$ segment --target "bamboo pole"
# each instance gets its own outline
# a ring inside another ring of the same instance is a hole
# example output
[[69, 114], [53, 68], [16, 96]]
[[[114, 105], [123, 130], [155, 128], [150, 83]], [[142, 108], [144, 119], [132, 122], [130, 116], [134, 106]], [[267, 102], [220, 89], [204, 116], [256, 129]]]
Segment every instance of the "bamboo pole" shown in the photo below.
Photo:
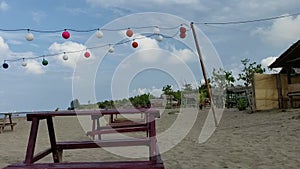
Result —
[[199, 44], [193, 22], [190, 23], [190, 24], [192, 31], [196, 47], [200, 63], [201, 64], [202, 72], [205, 82], [208, 92], [208, 96], [210, 100], [211, 105], [213, 113], [214, 120], [216, 128], [218, 126], [218, 122], [216, 116], [214, 104], [212, 96], [211, 91], [207, 77], [206, 72], [205, 66], [203, 61], [203, 57], [202, 57], [200, 49]]

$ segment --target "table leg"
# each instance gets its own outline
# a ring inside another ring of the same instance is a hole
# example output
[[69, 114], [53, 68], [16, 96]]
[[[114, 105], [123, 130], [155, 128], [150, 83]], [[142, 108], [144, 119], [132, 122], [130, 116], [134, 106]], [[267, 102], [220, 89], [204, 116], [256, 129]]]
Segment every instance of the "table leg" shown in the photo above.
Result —
[[154, 116], [150, 114], [149, 117], [148, 121], [149, 123], [149, 134], [150, 144], [149, 149], [150, 161], [154, 163], [158, 162], [156, 161], [157, 157], [156, 159], [157, 153], [156, 146], [157, 142], [156, 137], [155, 118]]
[[32, 120], [31, 128], [29, 138], [27, 149], [26, 155], [25, 158], [25, 164], [29, 164], [33, 163], [33, 159], [35, 146], [36, 142], [37, 135], [39, 123], [39, 119], [35, 117], [33, 117]]
[[[95, 119], [97, 120], [97, 130], [100, 130], [100, 126], [101, 128], [100, 123], [100, 119], [99, 121], [100, 118]], [[98, 134], [98, 140], [101, 140], [101, 134]]]
[[49, 135], [50, 141], [52, 152], [53, 159], [54, 163], [58, 163], [61, 162], [62, 150], [59, 152], [57, 148], [55, 134], [53, 122], [52, 117], [48, 117], [47, 119], [47, 123]]
[[9, 121], [11, 126], [11, 130], [15, 129], [14, 128], [14, 126], [12, 122], [12, 114], [9, 114]]

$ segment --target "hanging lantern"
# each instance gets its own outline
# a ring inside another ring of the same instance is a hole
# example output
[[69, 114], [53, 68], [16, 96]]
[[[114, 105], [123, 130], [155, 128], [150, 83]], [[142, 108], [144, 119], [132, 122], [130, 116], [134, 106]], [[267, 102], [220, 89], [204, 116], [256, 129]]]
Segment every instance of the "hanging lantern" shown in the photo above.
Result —
[[84, 54], [85, 57], [88, 58], [90, 57], [90, 54], [87, 50]]
[[34, 35], [28, 31], [28, 32], [25, 37], [27, 41], [32, 41], [34, 39]]
[[23, 60], [23, 61], [21, 65], [24, 67], [28, 66], [27, 65], [27, 62], [26, 64], [24, 57]]
[[110, 46], [108, 51], [111, 53], [115, 52], [114, 51], [114, 50], [113, 46]]
[[181, 25], [180, 30], [181, 35], [182, 33], [186, 33], [186, 28], [182, 26]]
[[48, 65], [48, 61], [47, 60], [43, 58], [42, 64], [43, 66], [47, 66]]
[[68, 60], [68, 54], [67, 56], [64, 52], [63, 58], [62, 56], [63, 60]]
[[180, 33], [180, 38], [184, 39], [186, 37], [186, 33]]
[[133, 49], [134, 48], [137, 48], [138, 47], [138, 43], [134, 41], [132, 44]]
[[160, 32], [160, 31], [159, 27], [155, 27], [153, 30], [153, 34], [154, 34], [158, 35]]
[[6, 63], [3, 63], [2, 67], [5, 69], [6, 69], [10, 66]]
[[127, 31], [126, 30], [126, 34], [128, 37], [132, 37], [133, 36], [133, 32], [129, 27]]
[[163, 40], [163, 36], [159, 35], [158, 35], [156, 39], [159, 43], [160, 42]]
[[101, 38], [103, 37], [103, 32], [99, 30], [97, 30], [96, 35], [96, 37], [100, 39]]
[[62, 37], [65, 39], [71, 38], [70, 37], [70, 33], [65, 29], [66, 30], [62, 33]]

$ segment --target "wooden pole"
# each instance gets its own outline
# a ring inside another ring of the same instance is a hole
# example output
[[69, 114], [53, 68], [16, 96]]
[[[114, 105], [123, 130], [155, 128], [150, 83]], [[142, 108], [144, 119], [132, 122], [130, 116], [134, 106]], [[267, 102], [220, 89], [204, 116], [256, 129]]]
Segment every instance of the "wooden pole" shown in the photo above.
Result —
[[212, 96], [211, 91], [207, 77], [206, 72], [205, 66], [203, 61], [203, 57], [202, 57], [198, 41], [196, 33], [194, 26], [194, 24], [192, 21], [190, 25], [192, 30], [195, 43], [198, 55], [202, 70], [202, 72], [205, 82], [208, 92], [208, 96], [210, 100], [211, 105], [213, 113], [214, 120], [216, 128], [218, 126], [218, 122], [216, 116], [214, 104]]

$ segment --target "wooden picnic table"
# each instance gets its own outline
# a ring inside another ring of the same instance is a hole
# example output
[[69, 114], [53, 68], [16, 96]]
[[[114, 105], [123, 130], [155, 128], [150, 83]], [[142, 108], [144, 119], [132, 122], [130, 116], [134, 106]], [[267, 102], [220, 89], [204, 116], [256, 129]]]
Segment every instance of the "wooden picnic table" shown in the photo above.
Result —
[[18, 123], [13, 122], [12, 119], [12, 113], [0, 113], [0, 115], [3, 115], [4, 117], [4, 118], [0, 120], [0, 133], [2, 133], [5, 127], [9, 127], [9, 125], [12, 131], [14, 130], [14, 126]]
[[[159, 111], [152, 109], [133, 109], [127, 110], [85, 110], [63, 111], [56, 111], [42, 112], [27, 114], [27, 120], [31, 122], [31, 126], [27, 149], [25, 159], [23, 162], [16, 164], [9, 165], [4, 169], [21, 168], [54, 168], [80, 168], [85, 169], [89, 168], [110, 169], [149, 169], [154, 168], [159, 169], [163, 169], [164, 167], [158, 148], [156, 137], [155, 118], [159, 117]], [[149, 137], [141, 138], [122, 139], [112, 140], [103, 140], [81, 141], [73, 141], [57, 142], [56, 140], [53, 122], [53, 117], [60, 116], [79, 116], [86, 115], [94, 117], [102, 117], [107, 115], [109, 116], [119, 114], [136, 114], [142, 112], [146, 114]], [[62, 162], [62, 154], [63, 150], [68, 149], [99, 148], [97, 147], [122, 147], [125, 146], [148, 146], [149, 150], [149, 160], [141, 161], [129, 161], [107, 162]], [[42, 152], [35, 154], [36, 140], [40, 121], [45, 119], [47, 121], [47, 125], [50, 142], [50, 147]], [[53, 158], [53, 163], [35, 163], [51, 153]]]

